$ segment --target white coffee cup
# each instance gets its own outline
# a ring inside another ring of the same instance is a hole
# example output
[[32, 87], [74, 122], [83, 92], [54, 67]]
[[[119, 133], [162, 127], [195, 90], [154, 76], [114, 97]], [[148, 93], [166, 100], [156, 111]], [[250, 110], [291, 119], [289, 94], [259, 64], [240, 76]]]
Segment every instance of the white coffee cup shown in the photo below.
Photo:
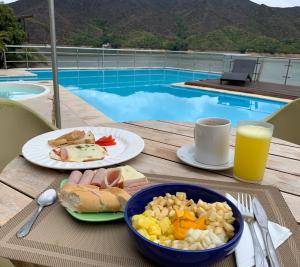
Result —
[[196, 122], [194, 131], [195, 147], [195, 158], [198, 162], [209, 165], [220, 165], [225, 164], [229, 161], [230, 129], [230, 121], [226, 119], [218, 118], [204, 118], [206, 119], [201, 119]]

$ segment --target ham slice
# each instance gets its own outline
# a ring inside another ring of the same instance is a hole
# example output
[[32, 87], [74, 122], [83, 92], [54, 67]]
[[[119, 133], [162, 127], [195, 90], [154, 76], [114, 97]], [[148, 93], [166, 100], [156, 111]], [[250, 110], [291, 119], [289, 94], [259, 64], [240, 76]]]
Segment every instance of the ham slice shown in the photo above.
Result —
[[132, 195], [141, 190], [145, 188], [146, 188], [152, 184], [149, 183], [147, 184], [146, 184], [134, 187], [129, 187], [125, 189], [124, 190], [131, 195]]
[[67, 149], [63, 148], [61, 148], [60, 151], [60, 157], [62, 161], [66, 161], [68, 158], [68, 153]]
[[118, 185], [121, 179], [121, 170], [122, 169], [118, 168], [107, 169], [107, 173], [105, 181], [105, 188], [116, 187], [118, 187]]
[[82, 176], [82, 173], [80, 171], [76, 170], [74, 171], [72, 171], [68, 179], [68, 183], [71, 184], [78, 184]]
[[143, 181], [138, 179], [132, 181], [137, 181], [134, 183], [132, 182], [128, 187], [128, 184], [125, 188], [124, 186], [124, 190], [130, 194], [131, 195], [132, 195], [141, 190], [151, 185], [151, 184], [147, 179], [146, 177], [146, 180]]
[[85, 185], [89, 185], [91, 182], [94, 176], [94, 171], [90, 170], [86, 170], [83, 174], [79, 182], [79, 184]]
[[144, 185], [149, 183], [146, 177], [143, 178], [130, 180], [125, 180], [123, 183], [124, 188], [136, 187], [137, 186]]
[[100, 168], [96, 173], [93, 178], [91, 182], [91, 185], [93, 185], [97, 186], [101, 188], [105, 188], [105, 180], [107, 176], [107, 170], [103, 168]]

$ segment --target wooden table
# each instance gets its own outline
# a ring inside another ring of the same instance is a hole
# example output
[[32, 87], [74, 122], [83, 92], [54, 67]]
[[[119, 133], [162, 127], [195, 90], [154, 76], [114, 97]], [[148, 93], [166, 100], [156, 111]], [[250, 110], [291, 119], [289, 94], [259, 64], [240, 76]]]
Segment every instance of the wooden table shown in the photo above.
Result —
[[[186, 123], [163, 121], [144, 121], [142, 122], [104, 124], [107, 126], [121, 128], [134, 132], [142, 137], [145, 141], [145, 148], [142, 154], [126, 163], [145, 173], [149, 173], [180, 176], [231, 182], [235, 183], [239, 182], [232, 178], [232, 170], [222, 171], [208, 171], [188, 166], [180, 161], [176, 155], [176, 150], [181, 146], [193, 142], [193, 123]], [[21, 157], [18, 157], [10, 162], [0, 175], [0, 226], [4, 224], [15, 215], [17, 214], [53, 182], [56, 178], [66, 178], [68, 173], [42, 168], [31, 164]], [[279, 189], [298, 223], [300, 222], [300, 146], [279, 139], [273, 138], [263, 184], [272, 185]], [[235, 139], [234, 130], [231, 137], [231, 145], [234, 145]]]

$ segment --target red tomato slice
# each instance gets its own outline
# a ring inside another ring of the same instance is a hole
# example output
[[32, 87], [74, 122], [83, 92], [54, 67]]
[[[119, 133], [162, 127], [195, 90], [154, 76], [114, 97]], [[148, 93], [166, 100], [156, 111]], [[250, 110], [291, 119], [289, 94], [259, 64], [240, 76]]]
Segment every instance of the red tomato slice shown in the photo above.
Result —
[[113, 140], [107, 140], [99, 142], [99, 144], [107, 144], [114, 143], [117, 141]]
[[105, 143], [100, 146], [111, 146], [116, 145], [116, 142], [112, 142], [110, 143]]
[[110, 136], [104, 136], [100, 138], [96, 141], [95, 142], [97, 145], [102, 146], [109, 146], [116, 145], [116, 141], [115, 140], [112, 136], [113, 135], [108, 135]]
[[110, 136], [104, 136], [98, 139], [95, 143], [102, 142], [110, 142], [116, 140], [111, 136], [113, 135], [108, 135]]
[[113, 135], [109, 135], [106, 140], [111, 141], [115, 139], [111, 136]]
[[100, 138], [95, 142], [103, 141], [107, 139], [107, 138], [108, 137], [104, 136]]

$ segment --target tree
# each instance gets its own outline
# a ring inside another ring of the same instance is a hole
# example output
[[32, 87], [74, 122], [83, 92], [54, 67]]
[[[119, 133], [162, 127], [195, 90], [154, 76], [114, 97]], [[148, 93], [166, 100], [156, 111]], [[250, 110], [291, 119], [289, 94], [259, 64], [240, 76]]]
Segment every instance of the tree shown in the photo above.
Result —
[[2, 3], [0, 3], [0, 48], [2, 48], [3, 49], [5, 44], [13, 44], [11, 45], [21, 44], [25, 39], [26, 35], [24, 31], [22, 29], [17, 17], [14, 14], [11, 8], [6, 5]]
[[163, 39], [159, 36], [157, 36], [152, 33], [144, 31], [135, 31], [128, 34], [122, 45], [123, 47], [138, 48], [146, 48], [154, 49], [161, 48]]

